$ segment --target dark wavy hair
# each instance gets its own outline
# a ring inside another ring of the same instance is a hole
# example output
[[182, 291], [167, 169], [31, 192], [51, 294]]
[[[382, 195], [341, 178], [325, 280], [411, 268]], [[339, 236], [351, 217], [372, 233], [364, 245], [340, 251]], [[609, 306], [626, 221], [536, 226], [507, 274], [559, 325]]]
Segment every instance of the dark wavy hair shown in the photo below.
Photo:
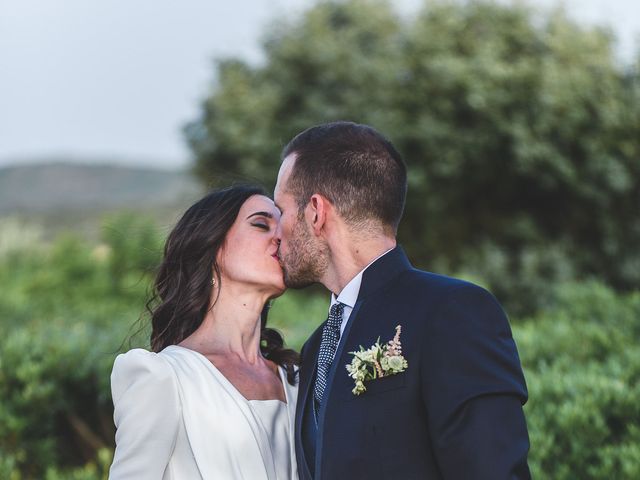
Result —
[[[152, 292], [146, 306], [151, 318], [152, 330], [150, 340], [152, 350], [157, 353], [168, 346], [177, 344], [193, 333], [202, 323], [210, 307], [218, 298], [212, 300], [212, 271], [216, 282], [220, 285], [220, 271], [216, 259], [219, 249], [223, 246], [226, 236], [236, 219], [240, 209], [247, 199], [254, 195], [267, 195], [261, 187], [249, 185], [238, 185], [210, 192], [187, 210], [167, 238], [164, 250], [164, 257], [159, 267]], [[284, 348], [283, 337], [275, 330], [266, 327], [269, 305], [266, 304], [261, 315], [261, 353], [268, 359], [283, 367], [287, 373], [288, 381], [293, 384], [295, 380], [295, 365], [299, 364], [299, 354], [293, 350]]]

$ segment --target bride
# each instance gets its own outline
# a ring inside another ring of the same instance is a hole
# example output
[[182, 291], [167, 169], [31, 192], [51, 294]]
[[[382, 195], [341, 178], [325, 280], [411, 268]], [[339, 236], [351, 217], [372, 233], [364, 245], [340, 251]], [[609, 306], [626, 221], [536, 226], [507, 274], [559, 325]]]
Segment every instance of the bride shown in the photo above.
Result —
[[111, 378], [115, 423], [117, 428], [115, 457], [110, 470], [110, 479], [206, 479], [288, 480], [297, 478], [293, 431], [296, 396], [297, 353], [284, 348], [282, 336], [265, 326], [268, 301], [284, 292], [283, 274], [278, 257], [277, 224], [281, 213], [260, 188], [237, 186], [210, 193], [187, 210], [167, 239], [163, 259], [155, 282], [154, 299], [150, 306], [152, 320], [151, 351], [135, 349], [116, 357]]

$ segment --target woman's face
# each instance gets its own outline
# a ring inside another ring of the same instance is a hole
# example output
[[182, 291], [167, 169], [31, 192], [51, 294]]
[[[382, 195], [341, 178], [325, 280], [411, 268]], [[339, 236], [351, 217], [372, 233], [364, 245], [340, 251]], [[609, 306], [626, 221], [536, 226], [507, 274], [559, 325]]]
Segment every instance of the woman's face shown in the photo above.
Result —
[[280, 212], [275, 206], [272, 200], [262, 195], [253, 195], [243, 204], [235, 221], [225, 239], [224, 245], [218, 253], [218, 263], [221, 272], [222, 284], [229, 282], [249, 285], [272, 296], [281, 294], [285, 289], [282, 269], [277, 255], [278, 249], [277, 227], [280, 217]]

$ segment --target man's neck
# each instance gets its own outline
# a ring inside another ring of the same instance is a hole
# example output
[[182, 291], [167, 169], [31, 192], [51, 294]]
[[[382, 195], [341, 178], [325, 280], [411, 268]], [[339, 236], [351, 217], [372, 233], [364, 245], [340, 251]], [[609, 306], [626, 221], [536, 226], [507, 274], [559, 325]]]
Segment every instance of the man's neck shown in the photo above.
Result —
[[363, 242], [339, 242], [335, 245], [330, 245], [330, 255], [328, 268], [320, 282], [337, 296], [342, 290], [356, 275], [377, 258], [397, 245], [395, 238], [387, 237], [379, 237], [372, 240], [368, 240]]

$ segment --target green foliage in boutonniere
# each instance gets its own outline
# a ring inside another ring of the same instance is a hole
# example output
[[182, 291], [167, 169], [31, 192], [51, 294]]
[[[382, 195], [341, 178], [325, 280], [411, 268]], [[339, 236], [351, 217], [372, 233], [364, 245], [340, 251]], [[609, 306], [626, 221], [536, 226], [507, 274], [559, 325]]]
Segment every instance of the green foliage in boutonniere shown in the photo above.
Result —
[[400, 339], [401, 327], [399, 324], [396, 328], [396, 333], [393, 339], [386, 344], [381, 345], [379, 336], [375, 344], [366, 350], [361, 346], [359, 352], [350, 352], [354, 357], [351, 363], [346, 366], [349, 376], [355, 380], [355, 386], [352, 391], [356, 396], [366, 391], [365, 381], [392, 375], [405, 371], [409, 364], [402, 355], [402, 351]]

